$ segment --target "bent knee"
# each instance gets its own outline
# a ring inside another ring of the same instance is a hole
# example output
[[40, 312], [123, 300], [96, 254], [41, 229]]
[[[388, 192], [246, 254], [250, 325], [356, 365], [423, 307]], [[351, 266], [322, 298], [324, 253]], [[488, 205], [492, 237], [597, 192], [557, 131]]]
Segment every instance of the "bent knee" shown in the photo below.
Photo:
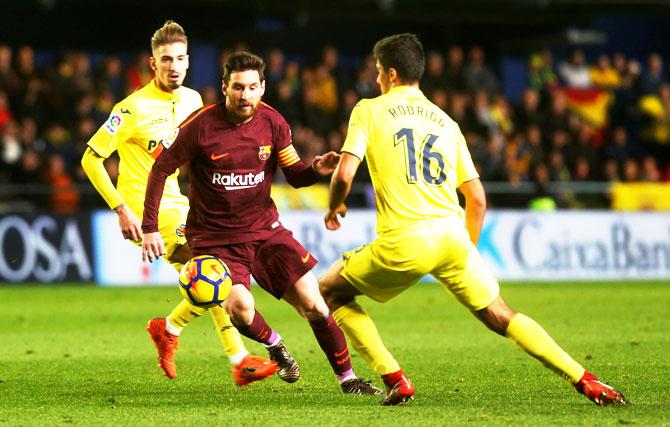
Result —
[[237, 326], [247, 326], [251, 324], [255, 315], [255, 307], [252, 298], [251, 300], [244, 298], [229, 297], [225, 302], [224, 308], [231, 318], [232, 322]]
[[499, 296], [496, 300], [487, 307], [474, 313], [488, 328], [497, 333], [504, 336], [505, 335], [510, 322], [517, 313], [507, 305]]

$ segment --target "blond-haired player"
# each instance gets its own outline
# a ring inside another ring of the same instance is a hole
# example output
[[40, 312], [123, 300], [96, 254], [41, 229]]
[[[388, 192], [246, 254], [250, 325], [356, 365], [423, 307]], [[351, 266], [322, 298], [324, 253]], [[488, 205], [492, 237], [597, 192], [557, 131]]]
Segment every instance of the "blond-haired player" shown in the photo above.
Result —
[[[486, 202], [483, 188], [458, 125], [422, 94], [418, 83], [423, 73], [425, 60], [421, 43], [414, 34], [400, 34], [382, 39], [374, 47], [373, 54], [377, 62], [378, 79], [382, 95], [373, 99], [360, 101], [353, 111], [339, 164], [331, 180], [329, 207], [325, 217], [326, 228], [333, 230], [340, 227], [338, 216], [345, 213], [344, 202], [355, 174], [363, 158], [367, 159], [376, 198], [378, 238], [368, 245], [344, 254], [343, 259], [335, 262], [320, 282], [321, 291], [335, 318], [353, 346], [383, 379], [387, 389], [382, 404], [393, 405], [409, 401], [414, 396], [414, 387], [384, 345], [371, 319], [354, 299], [362, 293], [379, 302], [387, 301], [416, 283], [427, 273], [434, 277], [491, 330], [508, 337], [529, 354], [573, 384], [577, 390], [599, 405], [614, 402], [625, 403], [622, 393], [601, 382], [563, 351], [533, 319], [511, 309], [500, 296], [498, 283], [481, 259], [476, 247], [484, 217]], [[458, 203], [457, 188], [466, 196], [465, 213]]]
[[[161, 141], [189, 115], [203, 105], [199, 93], [182, 85], [189, 66], [186, 35], [182, 27], [174, 21], [167, 21], [151, 38], [152, 57], [149, 62], [156, 75], [153, 80], [114, 106], [110, 116], [90, 140], [82, 159], [82, 165], [91, 182], [117, 216], [123, 237], [139, 245], [142, 239], [141, 223], [147, 179], [155, 159], [163, 149]], [[160, 232], [165, 242], [168, 261], [178, 270], [193, 256], [184, 236], [184, 226], [189, 207], [187, 198], [180, 193], [176, 172], [167, 180], [161, 206], [159, 221]], [[275, 363], [263, 358], [250, 355], [225, 311], [217, 306], [209, 310], [223, 346], [232, 364], [233, 376], [237, 385], [244, 385], [271, 375], [279, 369]], [[182, 300], [166, 318], [150, 319], [147, 329], [158, 351], [159, 364], [168, 378], [176, 378], [174, 356], [181, 330], [192, 320], [207, 311]], [[115, 188], [102, 162], [117, 150], [120, 159], [118, 184]]]

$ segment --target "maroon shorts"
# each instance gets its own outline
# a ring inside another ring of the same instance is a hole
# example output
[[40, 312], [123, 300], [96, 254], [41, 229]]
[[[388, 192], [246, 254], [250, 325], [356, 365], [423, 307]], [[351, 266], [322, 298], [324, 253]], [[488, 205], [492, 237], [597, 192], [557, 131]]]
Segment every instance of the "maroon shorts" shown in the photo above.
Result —
[[250, 274], [254, 276], [258, 284], [265, 290], [279, 300], [286, 291], [294, 285], [297, 280], [303, 276], [317, 264], [317, 260], [294, 238], [291, 232], [280, 225], [268, 239], [206, 248], [197, 248], [192, 251], [194, 256], [209, 254], [215, 256], [223, 260], [230, 270], [233, 280], [233, 284], [241, 284], [250, 289]]

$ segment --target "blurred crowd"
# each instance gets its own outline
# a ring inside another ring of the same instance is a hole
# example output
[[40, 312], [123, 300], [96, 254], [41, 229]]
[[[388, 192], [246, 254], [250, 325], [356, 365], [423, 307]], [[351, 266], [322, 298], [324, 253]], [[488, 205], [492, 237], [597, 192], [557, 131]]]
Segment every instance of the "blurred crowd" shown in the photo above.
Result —
[[[534, 53], [528, 59], [527, 87], [517, 103], [504, 95], [500, 76], [487, 61], [486, 52], [480, 46], [466, 47], [455, 45], [443, 51], [429, 51], [421, 87], [425, 94], [459, 124], [484, 182], [503, 182], [513, 185], [532, 183], [537, 197], [548, 191], [550, 182], [651, 182], [670, 181], [670, 85], [662, 57], [655, 53], [644, 59], [628, 58], [622, 53], [602, 54], [589, 63], [582, 51], [576, 50], [563, 60], [555, 60], [550, 50]], [[11, 201], [61, 213], [103, 206], [102, 199], [93, 191], [83, 191], [88, 183], [79, 163], [87, 141], [107, 117], [114, 104], [152, 79], [148, 52], [141, 52], [130, 62], [115, 55], [95, 57], [84, 51], [67, 51], [37, 65], [34, 50], [28, 45], [16, 49], [0, 44], [0, 202]], [[306, 161], [327, 150], [339, 150], [346, 135], [348, 118], [358, 99], [378, 96], [375, 63], [371, 57], [349, 57], [344, 62], [337, 47], [325, 46], [315, 61], [305, 61], [277, 48], [263, 53], [267, 63], [265, 101], [281, 112], [292, 127], [295, 146]], [[595, 91], [607, 95], [606, 120], [599, 124], [574, 109], [567, 91]], [[220, 88], [214, 85], [200, 88], [205, 105], [220, 100]], [[118, 159], [112, 158], [105, 163], [114, 179], [118, 174]], [[369, 180], [364, 168], [357, 179], [363, 183]], [[571, 206], [570, 200], [557, 200], [559, 205]]]

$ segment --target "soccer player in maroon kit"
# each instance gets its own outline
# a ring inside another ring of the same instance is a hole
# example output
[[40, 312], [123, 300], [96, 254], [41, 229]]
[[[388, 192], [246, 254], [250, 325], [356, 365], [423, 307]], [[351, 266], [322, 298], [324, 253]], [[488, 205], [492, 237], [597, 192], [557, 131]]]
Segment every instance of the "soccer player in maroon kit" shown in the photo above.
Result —
[[290, 354], [279, 334], [270, 327], [255, 307], [250, 288], [250, 273], [254, 276], [258, 284], [277, 299], [284, 299], [306, 318], [340, 382], [343, 393], [379, 395], [382, 391], [354, 375], [344, 335], [335, 322], [318, 290], [318, 280], [311, 270], [318, 261], [279, 222], [277, 209], [270, 196], [271, 183], [278, 166], [282, 168], [288, 183], [297, 188], [314, 184], [333, 171], [339, 160], [339, 155], [333, 152], [315, 158], [312, 165], [304, 165], [291, 143], [290, 127], [279, 113], [260, 101], [265, 89], [264, 72], [265, 65], [261, 57], [245, 52], [231, 54], [225, 64], [222, 89], [226, 101], [204, 107], [187, 118], [163, 144], [164, 149], [152, 167], [147, 186], [142, 227], [143, 233], [142, 252], [144, 261], [166, 254], [158, 228], [158, 211], [165, 181], [179, 166], [190, 161], [190, 209], [186, 225], [186, 236], [194, 255], [210, 254], [224, 260], [230, 269], [234, 284], [231, 293], [224, 303], [233, 323], [242, 334], [266, 346], [271, 358], [281, 367], [277, 374], [285, 381], [294, 383], [300, 376], [299, 366]]

